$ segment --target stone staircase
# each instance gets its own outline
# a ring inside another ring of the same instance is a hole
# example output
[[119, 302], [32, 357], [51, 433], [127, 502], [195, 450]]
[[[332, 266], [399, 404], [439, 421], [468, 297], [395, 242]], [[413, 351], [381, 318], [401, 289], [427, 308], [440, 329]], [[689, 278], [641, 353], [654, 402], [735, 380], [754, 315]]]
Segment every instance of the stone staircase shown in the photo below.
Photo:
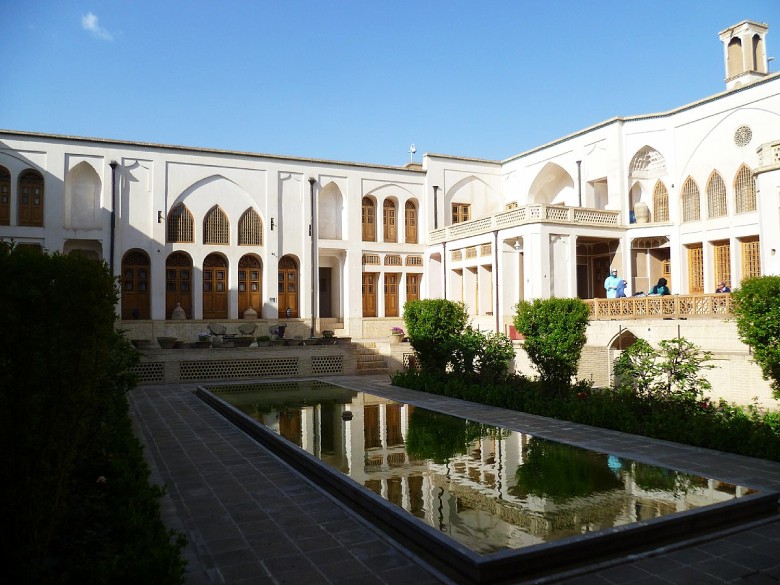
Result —
[[357, 349], [357, 355], [356, 374], [361, 375], [388, 374], [387, 364], [384, 356], [377, 350], [375, 342], [363, 341], [354, 343]]

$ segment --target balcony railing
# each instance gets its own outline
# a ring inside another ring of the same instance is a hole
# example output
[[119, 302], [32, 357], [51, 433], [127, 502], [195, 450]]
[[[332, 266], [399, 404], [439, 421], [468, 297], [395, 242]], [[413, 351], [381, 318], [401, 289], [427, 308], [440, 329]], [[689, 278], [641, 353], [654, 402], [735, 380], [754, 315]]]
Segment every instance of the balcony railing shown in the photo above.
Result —
[[443, 242], [485, 233], [498, 229], [504, 229], [525, 224], [543, 222], [564, 224], [615, 227], [620, 226], [620, 212], [586, 208], [533, 204], [509, 210], [495, 215], [457, 224], [430, 232], [429, 239], [431, 244]]
[[592, 299], [584, 300], [589, 309], [591, 320], [615, 320], [681, 318], [729, 318], [732, 314], [732, 301], [730, 293], [723, 294], [699, 294], [635, 297], [612, 299]]

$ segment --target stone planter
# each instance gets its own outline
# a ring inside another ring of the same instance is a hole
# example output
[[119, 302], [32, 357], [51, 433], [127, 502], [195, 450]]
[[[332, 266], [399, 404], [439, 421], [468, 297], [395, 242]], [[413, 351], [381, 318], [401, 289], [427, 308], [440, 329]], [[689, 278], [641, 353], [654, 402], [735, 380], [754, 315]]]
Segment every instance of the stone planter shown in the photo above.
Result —
[[399, 334], [391, 334], [390, 339], [390, 343], [393, 344], [400, 344], [403, 338], [403, 335]]
[[145, 339], [134, 339], [130, 342], [138, 349], [145, 349], [149, 347], [152, 343], [151, 340]]
[[339, 337], [337, 338], [336, 339], [336, 344], [341, 345], [349, 344], [353, 341], [351, 337]]
[[159, 345], [163, 349], [172, 349], [177, 339], [176, 337], [157, 337], [157, 341]]
[[233, 340], [235, 347], [249, 347], [254, 340], [252, 337], [248, 337], [240, 336], [242, 337], [237, 337]]
[[205, 341], [201, 341], [199, 340], [194, 343], [195, 348], [202, 348], [200, 349], [206, 348], [210, 348], [212, 344], [211, 340]]
[[256, 337], [257, 347], [268, 347], [270, 344], [270, 339], [258, 337], [257, 339]]

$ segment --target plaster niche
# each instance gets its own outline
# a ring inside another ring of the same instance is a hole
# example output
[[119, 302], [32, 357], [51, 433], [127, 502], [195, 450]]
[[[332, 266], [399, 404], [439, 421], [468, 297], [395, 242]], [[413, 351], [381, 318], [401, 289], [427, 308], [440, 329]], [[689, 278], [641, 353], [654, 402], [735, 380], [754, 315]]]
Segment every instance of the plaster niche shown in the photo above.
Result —
[[343, 201], [343, 196], [338, 186], [334, 182], [330, 182], [319, 192], [317, 213], [318, 219], [318, 233], [320, 238], [325, 239], [341, 240], [343, 238], [342, 231]]
[[101, 181], [97, 173], [89, 163], [81, 162], [69, 171], [65, 180], [65, 227], [72, 229], [98, 229], [100, 225], [100, 203]]
[[574, 189], [574, 181], [570, 175], [560, 166], [554, 163], [547, 163], [540, 171], [534, 180], [529, 190], [530, 199], [532, 203], [552, 205], [569, 205], [574, 206], [578, 204], [577, 195]]

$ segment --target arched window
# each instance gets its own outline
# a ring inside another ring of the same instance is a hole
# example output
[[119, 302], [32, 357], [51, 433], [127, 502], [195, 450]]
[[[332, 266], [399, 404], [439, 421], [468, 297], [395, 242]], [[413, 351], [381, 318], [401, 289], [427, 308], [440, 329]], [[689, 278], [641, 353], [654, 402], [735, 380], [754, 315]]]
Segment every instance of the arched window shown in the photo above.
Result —
[[394, 202], [390, 200], [385, 200], [383, 204], [383, 219], [384, 241], [387, 242], [397, 242], [397, 225], [396, 208]]
[[653, 195], [653, 221], [658, 222], [669, 222], [669, 200], [668, 191], [663, 181], [658, 180], [654, 186]]
[[691, 177], [688, 177], [683, 186], [681, 194], [682, 220], [684, 222], [696, 221], [700, 219], [700, 193], [698, 187]]
[[204, 222], [203, 244], [224, 245], [229, 245], [229, 223], [226, 215], [218, 206], [214, 206], [206, 215]]
[[18, 211], [19, 226], [28, 226], [43, 227], [44, 201], [44, 182], [43, 177], [39, 172], [32, 170], [27, 170], [20, 174], [18, 196], [19, 200]]
[[238, 228], [238, 245], [246, 245], [263, 246], [263, 239], [262, 222], [259, 215], [254, 209], [250, 208], [243, 213], [239, 221]]
[[294, 258], [290, 256], [285, 256], [280, 259], [278, 267], [278, 289], [279, 317], [284, 318], [287, 314], [287, 309], [290, 309], [290, 318], [299, 318], [298, 305], [298, 265]]
[[410, 201], [405, 202], [405, 243], [415, 244], [418, 243], [416, 206]]
[[0, 166], [0, 225], [10, 225], [10, 197], [11, 177], [9, 171], [4, 167]]
[[174, 252], [166, 259], [166, 319], [171, 319], [172, 312], [176, 308], [177, 304], [180, 304], [188, 319], [192, 319], [192, 294], [191, 290], [192, 278], [192, 260], [189, 255], [183, 252]]
[[363, 197], [362, 202], [362, 241], [376, 241], [375, 218], [375, 211], [374, 202], [368, 197]]
[[262, 317], [262, 266], [261, 262], [257, 257], [250, 255], [245, 255], [239, 260], [238, 271], [238, 315], [239, 319], [243, 318], [243, 314], [247, 309], [251, 308], [257, 312], [259, 317]]
[[228, 265], [226, 259], [220, 254], [209, 254], [205, 259], [203, 265], [203, 319], [227, 319], [228, 313], [227, 293], [228, 289], [227, 272]]
[[182, 202], [171, 210], [166, 221], [167, 229], [167, 243], [194, 243], [194, 222], [192, 214]]
[[134, 249], [127, 252], [122, 259], [121, 286], [121, 318], [125, 320], [138, 319], [150, 319], [150, 300], [151, 282], [150, 261], [148, 254], [141, 250]]
[[726, 191], [725, 184], [721, 177], [717, 171], [713, 171], [707, 185], [707, 197], [708, 209], [707, 207], [708, 218], [715, 218], [727, 215], [726, 198]]
[[734, 182], [735, 194], [735, 204], [736, 213], [741, 213], [756, 211], [756, 190], [755, 179], [750, 168], [743, 164], [738, 171]]

